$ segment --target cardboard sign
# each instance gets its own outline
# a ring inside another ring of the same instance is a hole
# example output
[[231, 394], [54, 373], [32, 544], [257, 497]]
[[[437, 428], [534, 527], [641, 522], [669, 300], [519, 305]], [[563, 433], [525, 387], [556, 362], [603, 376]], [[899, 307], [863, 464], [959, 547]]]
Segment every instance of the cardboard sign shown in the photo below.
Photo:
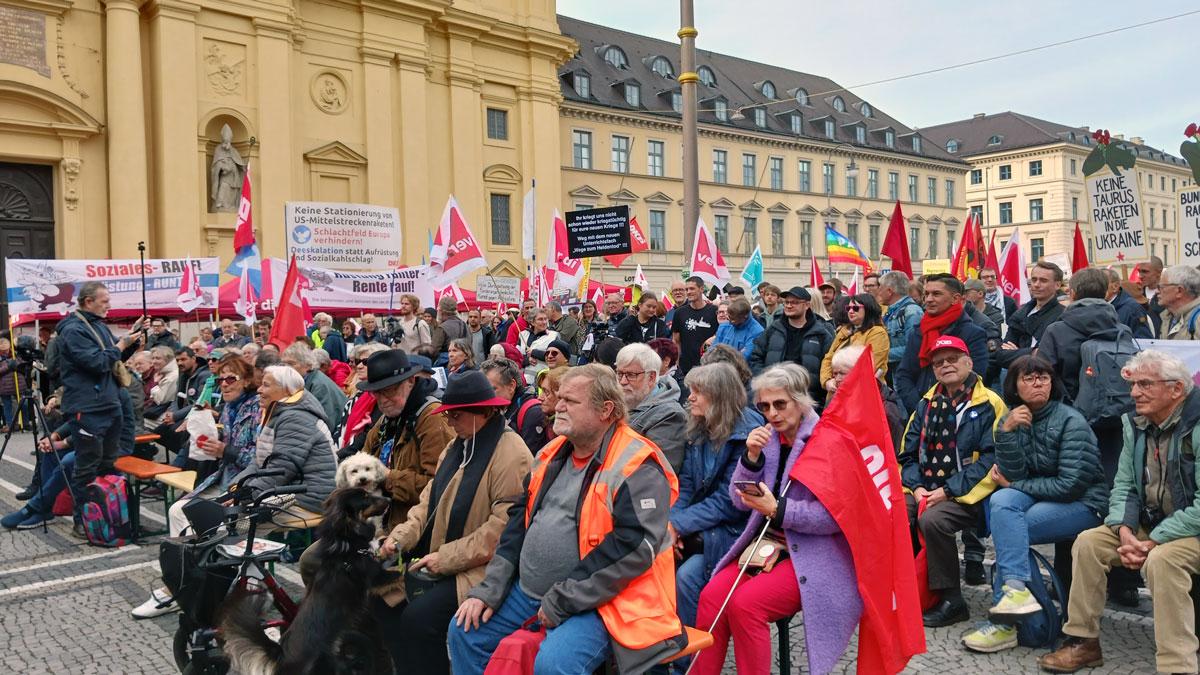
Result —
[[1200, 189], [1186, 190], [1179, 193], [1179, 211], [1180, 215], [1179, 232], [1179, 243], [1180, 259], [1178, 263], [1193, 266], [1200, 265]]
[[398, 209], [364, 204], [308, 202], [285, 202], [286, 243], [288, 256], [295, 255], [298, 262], [327, 268], [351, 270], [381, 270], [400, 266], [402, 257], [402, 238]]
[[476, 279], [476, 298], [477, 302], [502, 303], [513, 305], [519, 305], [522, 299], [521, 292], [521, 278], [515, 277], [479, 275]]
[[568, 257], [578, 260], [586, 258], [631, 253], [632, 247], [629, 222], [629, 206], [619, 206], [566, 212], [565, 219], [568, 236]]
[[922, 262], [922, 275], [941, 274], [946, 274], [950, 273], [951, 267], [951, 259], [927, 259]]
[[1088, 195], [1088, 204], [1091, 215], [1094, 256], [1092, 263], [1100, 265], [1136, 262], [1148, 258], [1139, 188], [1135, 171], [1127, 170], [1118, 176], [1106, 171], [1089, 176], [1085, 181]]
[[[401, 294], [415, 294], [423, 307], [434, 306], [434, 289], [430, 283], [428, 266], [418, 266], [364, 273], [346, 272], [306, 265], [298, 263], [303, 297], [314, 311], [319, 310], [337, 312], [344, 310], [390, 312], [398, 307]], [[272, 284], [272, 293], [277, 306], [288, 264], [285, 260], [270, 258], [269, 262], [271, 278], [277, 283]]]

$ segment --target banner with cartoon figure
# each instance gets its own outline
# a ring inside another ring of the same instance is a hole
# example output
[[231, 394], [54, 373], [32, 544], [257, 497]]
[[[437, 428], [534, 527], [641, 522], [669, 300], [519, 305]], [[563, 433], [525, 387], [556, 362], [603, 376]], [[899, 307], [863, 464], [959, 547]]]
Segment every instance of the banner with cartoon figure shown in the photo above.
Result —
[[[143, 272], [147, 313], [163, 316], [177, 316], [183, 314], [177, 302], [184, 273], [189, 258], [168, 259], [126, 260], [46, 260], [13, 258], [5, 260], [8, 309], [14, 325], [39, 320], [58, 320], [75, 309], [79, 286], [88, 281], [103, 281], [110, 292], [110, 318], [136, 317], [142, 313]], [[200, 288], [200, 299], [193, 311], [204, 312], [216, 308], [219, 273], [218, 258], [189, 259]]]

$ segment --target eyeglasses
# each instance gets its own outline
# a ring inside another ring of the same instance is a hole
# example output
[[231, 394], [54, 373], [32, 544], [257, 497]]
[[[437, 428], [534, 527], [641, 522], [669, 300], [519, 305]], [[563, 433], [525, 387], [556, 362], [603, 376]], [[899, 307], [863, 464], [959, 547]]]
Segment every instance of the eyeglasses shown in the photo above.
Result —
[[958, 362], [964, 354], [958, 353], [953, 353], [937, 359], [932, 359], [931, 362], [932, 367], [939, 368], [945, 365], [952, 365], [958, 363]]
[[619, 381], [633, 381], [641, 378], [647, 371], [617, 371], [616, 374]]
[[1021, 376], [1021, 382], [1028, 385], [1040, 385], [1049, 384], [1052, 380], [1052, 376], [1045, 373], [1029, 373]]
[[862, 311], [864, 306], [860, 304], [847, 304], [847, 311]]
[[241, 380], [240, 376], [234, 375], [229, 375], [217, 378], [218, 382], [223, 385], [232, 385]]
[[776, 412], [782, 412], [788, 408], [792, 401], [788, 399], [778, 399], [780, 400], [768, 401], [762, 401], [756, 402], [756, 407], [761, 414], [767, 414], [773, 407]]
[[1152, 379], [1140, 379], [1138, 380], [1129, 380], [1131, 389], [1137, 388], [1143, 390], [1151, 389], [1154, 385], [1169, 382], [1172, 380]]

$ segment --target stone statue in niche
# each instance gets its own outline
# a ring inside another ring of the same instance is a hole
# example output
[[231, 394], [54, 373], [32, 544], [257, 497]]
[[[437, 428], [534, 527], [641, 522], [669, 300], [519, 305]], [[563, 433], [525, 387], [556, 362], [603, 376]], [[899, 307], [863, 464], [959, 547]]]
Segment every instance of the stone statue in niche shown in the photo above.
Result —
[[210, 168], [210, 203], [209, 212], [236, 212], [239, 204], [243, 180], [248, 164], [232, 144], [232, 130], [226, 123], [221, 130], [221, 143], [213, 150], [213, 158]]

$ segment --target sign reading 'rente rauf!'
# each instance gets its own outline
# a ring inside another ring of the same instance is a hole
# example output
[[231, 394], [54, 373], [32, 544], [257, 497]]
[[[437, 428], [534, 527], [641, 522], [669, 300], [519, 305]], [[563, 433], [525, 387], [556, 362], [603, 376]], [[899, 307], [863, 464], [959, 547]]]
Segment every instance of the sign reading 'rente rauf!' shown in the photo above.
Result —
[[308, 202], [286, 202], [285, 215], [288, 256], [295, 255], [298, 262], [327, 268], [351, 270], [378, 270], [398, 267], [401, 263], [402, 239], [398, 209], [364, 204]]
[[1179, 263], [1192, 266], [1200, 265], [1200, 189], [1179, 192], [1179, 211], [1181, 216], [1179, 222], [1180, 251], [1181, 253]]
[[629, 222], [629, 206], [615, 206], [610, 207], [566, 212], [565, 217], [568, 239], [568, 256], [572, 259], [578, 260], [586, 258], [631, 253], [632, 247]]
[[1093, 263], [1104, 264], [1137, 262], [1147, 257], [1141, 202], [1135, 173], [1127, 170], [1120, 176], [1106, 172], [1088, 177], [1086, 181], [1093, 230], [1094, 256]]

